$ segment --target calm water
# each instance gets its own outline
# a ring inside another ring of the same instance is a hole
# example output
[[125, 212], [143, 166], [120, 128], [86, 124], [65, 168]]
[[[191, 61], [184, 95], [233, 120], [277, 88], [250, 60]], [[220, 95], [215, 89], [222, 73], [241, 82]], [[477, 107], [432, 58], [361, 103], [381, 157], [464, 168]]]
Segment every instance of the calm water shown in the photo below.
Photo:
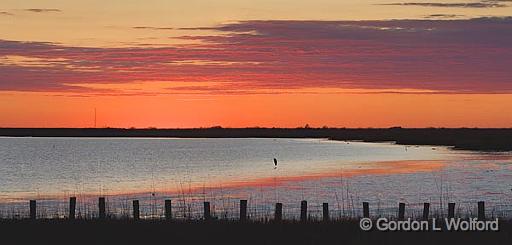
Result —
[[[196, 217], [200, 215], [202, 201], [211, 201], [214, 214], [221, 217], [236, 217], [239, 198], [249, 200], [250, 215], [254, 217], [272, 216], [274, 202], [284, 202], [286, 218], [295, 218], [301, 200], [308, 200], [312, 216], [319, 212], [321, 203], [327, 202], [331, 205], [332, 215], [360, 216], [360, 202], [369, 200], [373, 215], [394, 215], [398, 201], [407, 203], [409, 215], [416, 215], [423, 202], [431, 202], [435, 213], [443, 213], [448, 202], [456, 202], [458, 212], [462, 215], [474, 212], [475, 201], [485, 200], [489, 215], [512, 217], [512, 153], [489, 154], [452, 151], [442, 147], [423, 147], [351, 142], [342, 142], [317, 139], [177, 139], [125, 138], [0, 138], [0, 215], [4, 217], [22, 217], [27, 215], [27, 199], [37, 199], [41, 217], [60, 217], [65, 215], [68, 196], [77, 196], [79, 201], [78, 210], [79, 215], [89, 217], [95, 215], [97, 196], [106, 196], [110, 213], [117, 216], [129, 214], [132, 199], [140, 199], [142, 207], [142, 217], [161, 216], [163, 199], [172, 198], [174, 214], [178, 217]], [[274, 167], [273, 158], [278, 158], [278, 168]]]

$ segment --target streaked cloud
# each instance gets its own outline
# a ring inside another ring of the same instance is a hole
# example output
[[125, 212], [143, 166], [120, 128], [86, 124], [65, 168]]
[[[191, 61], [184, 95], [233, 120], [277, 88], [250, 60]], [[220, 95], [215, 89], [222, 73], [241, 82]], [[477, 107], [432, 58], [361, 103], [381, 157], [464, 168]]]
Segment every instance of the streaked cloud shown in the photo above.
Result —
[[175, 30], [175, 28], [171, 27], [160, 27], [144, 26], [136, 26], [131, 28], [134, 28], [132, 29], [147, 30]]
[[37, 58], [33, 57], [15, 56], [5, 55], [7, 56], [0, 56], [0, 64], [5, 65], [12, 65], [24, 67], [51, 67], [59, 64], [67, 60], [60, 58], [53, 59], [51, 58]]
[[0, 11], [0, 15], [10, 15], [8, 16], [14, 15], [12, 13], [5, 11]]
[[31, 8], [27, 9], [24, 9], [24, 11], [27, 11], [37, 13], [55, 12], [61, 12], [61, 10], [60, 9], [50, 8]]
[[446, 19], [463, 18], [464, 16], [465, 15], [449, 14], [431, 14], [426, 16], [425, 17], [425, 18], [440, 19]]
[[505, 1], [501, 0], [502, 1], [496, 0], [498, 1], [491, 1], [469, 2], [450, 3], [436, 2], [403, 2], [390, 3], [380, 4], [378, 5], [399, 6], [410, 6], [431, 7], [455, 8], [494, 8], [505, 7], [509, 6], [500, 2], [506, 2], [506, 0]]
[[[114, 48], [71, 47], [53, 43], [0, 40], [0, 78], [0, 90], [23, 91], [81, 91], [85, 93], [93, 91], [102, 84], [126, 84], [155, 82], [167, 84], [165, 92], [230, 94], [265, 93], [275, 90], [292, 92], [305, 89], [384, 90], [388, 92], [415, 91], [427, 91], [431, 93], [512, 93], [512, 18], [483, 18], [467, 20], [400, 20], [378, 21], [247, 21], [211, 27], [218, 35], [196, 35], [179, 37], [200, 44], [160, 47], [149, 46]], [[181, 86], [172, 86], [178, 82]], [[115, 91], [123, 86], [116, 86]]]

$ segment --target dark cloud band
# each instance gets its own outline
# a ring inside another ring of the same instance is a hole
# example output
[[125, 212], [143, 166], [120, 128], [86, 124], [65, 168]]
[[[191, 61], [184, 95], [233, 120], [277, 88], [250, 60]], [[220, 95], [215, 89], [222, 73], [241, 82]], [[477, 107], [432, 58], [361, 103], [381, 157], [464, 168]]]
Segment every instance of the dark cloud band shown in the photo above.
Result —
[[[397, 91], [409, 90], [428, 91], [435, 93], [512, 93], [512, 18], [483, 18], [467, 20], [411, 20], [365, 21], [249, 21], [213, 27], [221, 34], [204, 36], [199, 35], [180, 37], [200, 44], [163, 47], [133, 47], [111, 48], [71, 47], [53, 43], [8, 41], [0, 39], [0, 90], [25, 91], [80, 91], [80, 84], [127, 83], [142, 81], [195, 82], [215, 82], [197, 88], [200, 92], [235, 94], [241, 91], [254, 93], [271, 89], [332, 88], [351, 89], [383, 89]], [[181, 86], [192, 91], [191, 86]], [[82, 92], [91, 92], [85, 88]]]

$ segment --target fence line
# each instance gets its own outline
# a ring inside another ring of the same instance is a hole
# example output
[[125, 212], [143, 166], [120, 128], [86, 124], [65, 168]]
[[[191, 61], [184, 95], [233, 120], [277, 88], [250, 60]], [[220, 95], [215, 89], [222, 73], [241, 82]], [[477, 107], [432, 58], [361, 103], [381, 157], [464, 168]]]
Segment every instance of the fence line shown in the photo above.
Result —
[[[360, 207], [347, 214], [343, 210], [329, 209], [329, 203], [315, 204], [311, 205], [305, 200], [300, 201], [300, 211], [295, 206], [286, 206], [282, 203], [275, 203], [274, 209], [270, 208], [252, 207], [247, 200], [239, 200], [239, 204], [234, 203], [229, 209], [224, 207], [217, 209], [215, 205], [208, 201], [202, 203], [202, 213], [198, 203], [190, 203], [184, 206], [178, 202], [173, 202], [169, 199], [165, 199], [159, 207], [154, 206], [150, 207], [151, 214], [141, 214], [141, 204], [138, 199], [132, 200], [131, 209], [128, 204], [119, 216], [119, 210], [114, 210], [105, 197], [99, 197], [97, 201], [97, 212], [87, 209], [92, 203], [81, 205], [74, 196], [69, 198], [68, 216], [48, 216], [45, 212], [45, 207], [34, 200], [30, 200], [28, 204], [29, 212], [28, 218], [32, 220], [53, 218], [62, 219], [116, 219], [121, 218], [138, 220], [143, 219], [160, 219], [171, 220], [175, 219], [186, 220], [212, 220], [216, 219], [245, 221], [271, 220], [277, 221], [288, 220], [298, 220], [302, 222], [313, 221], [324, 221], [346, 219], [387, 217], [402, 220], [409, 218], [426, 220], [432, 218], [441, 218], [446, 217], [451, 218], [458, 217], [463, 218], [476, 217], [480, 220], [498, 217], [502, 218], [511, 216], [504, 216], [505, 212], [501, 214], [494, 209], [486, 210], [484, 200], [472, 204], [473, 207], [465, 210], [455, 203], [447, 203], [446, 211], [440, 210], [431, 213], [431, 203], [415, 204], [417, 203], [408, 204], [401, 202], [394, 208], [381, 208], [373, 209], [369, 202], [362, 202]], [[14, 219], [27, 218], [17, 210], [10, 218]], [[80, 208], [76, 211], [77, 203]], [[511, 208], [509, 204], [505, 207]], [[85, 207], [87, 211], [83, 212]]]

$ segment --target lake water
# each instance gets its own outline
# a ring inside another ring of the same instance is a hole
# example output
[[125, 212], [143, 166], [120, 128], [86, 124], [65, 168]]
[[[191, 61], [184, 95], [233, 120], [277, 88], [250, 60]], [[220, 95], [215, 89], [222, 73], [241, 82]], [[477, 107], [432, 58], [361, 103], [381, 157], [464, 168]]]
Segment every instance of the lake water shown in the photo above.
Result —
[[[418, 216], [424, 202], [431, 202], [433, 214], [444, 214], [448, 202], [456, 202], [456, 212], [461, 216], [474, 214], [477, 201], [486, 201], [486, 210], [489, 216], [512, 217], [512, 153], [481, 153], [451, 150], [444, 147], [395, 145], [390, 143], [371, 143], [332, 141], [321, 139], [179, 139], [133, 138], [0, 138], [0, 217], [27, 217], [29, 199], [37, 199], [39, 217], [62, 217], [66, 215], [68, 197], [75, 195], [78, 199], [77, 214], [83, 217], [92, 217], [96, 215], [98, 196], [106, 196], [110, 215], [125, 216], [131, 212], [131, 200], [138, 199], [141, 203], [141, 216], [145, 218], [162, 216], [164, 199], [173, 199], [173, 214], [178, 218], [197, 218], [202, 214], [202, 201], [211, 201], [214, 216], [231, 218], [238, 216], [238, 199], [249, 200], [249, 215], [254, 218], [272, 217], [274, 203], [283, 202], [285, 218], [297, 218], [301, 200], [307, 200], [311, 216], [320, 215], [322, 202], [329, 202], [332, 216], [356, 217], [361, 214], [361, 202], [369, 201], [372, 215], [395, 215], [398, 202], [406, 202], [408, 216]], [[272, 161], [275, 157], [278, 161], [277, 169]]]

